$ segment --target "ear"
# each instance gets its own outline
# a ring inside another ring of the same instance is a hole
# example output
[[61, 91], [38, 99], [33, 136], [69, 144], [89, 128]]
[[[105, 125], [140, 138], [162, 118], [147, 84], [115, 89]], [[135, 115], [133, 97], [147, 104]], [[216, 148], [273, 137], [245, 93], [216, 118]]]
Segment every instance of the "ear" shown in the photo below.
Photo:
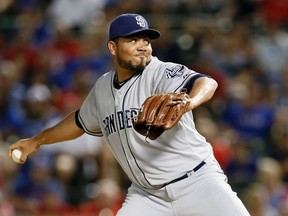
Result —
[[108, 41], [107, 46], [111, 54], [111, 55], [115, 56], [116, 55], [116, 51], [117, 45], [114, 41]]

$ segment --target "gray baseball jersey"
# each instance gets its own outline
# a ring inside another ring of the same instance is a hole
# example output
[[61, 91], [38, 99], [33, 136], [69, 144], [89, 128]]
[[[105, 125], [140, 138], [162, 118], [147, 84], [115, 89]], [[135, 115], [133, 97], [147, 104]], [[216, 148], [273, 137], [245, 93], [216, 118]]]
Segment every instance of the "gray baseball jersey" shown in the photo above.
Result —
[[141, 187], [151, 189], [160, 187], [165, 183], [185, 174], [189, 170], [191, 170], [210, 155], [212, 151], [211, 145], [206, 142], [205, 138], [196, 131], [193, 119], [192, 111], [184, 114], [176, 126], [171, 129], [164, 132], [160, 137], [155, 140], [147, 140], [133, 129], [132, 120], [138, 113], [138, 111], [145, 99], [154, 94], [160, 93], [180, 91], [183, 87], [191, 86], [196, 78], [202, 75], [182, 65], [168, 62], [163, 62], [153, 56], [152, 60], [142, 73], [135, 75], [130, 79], [120, 88], [115, 88], [113, 80], [115, 75], [115, 70], [110, 71], [99, 78], [90, 92], [79, 111], [78, 120], [86, 133], [98, 136], [104, 135], [114, 155], [132, 182]]

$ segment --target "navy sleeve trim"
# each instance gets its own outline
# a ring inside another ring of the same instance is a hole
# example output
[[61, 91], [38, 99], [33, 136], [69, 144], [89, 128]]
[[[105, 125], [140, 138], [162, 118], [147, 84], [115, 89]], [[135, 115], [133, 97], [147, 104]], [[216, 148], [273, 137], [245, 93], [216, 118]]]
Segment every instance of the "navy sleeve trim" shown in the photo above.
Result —
[[190, 92], [196, 79], [203, 77], [207, 77], [207, 75], [202, 74], [198, 74], [190, 78], [187, 82], [183, 87], [184, 88], [186, 88], [188, 93]]
[[81, 123], [81, 118], [79, 112], [80, 114], [80, 110], [78, 109], [75, 113], [75, 120], [76, 124], [79, 128], [83, 130], [88, 134], [94, 136], [101, 137], [103, 136], [102, 132], [92, 132], [87, 129], [83, 123]]
[[83, 130], [85, 129], [83, 127], [79, 120], [79, 114], [80, 110], [78, 109], [75, 113], [75, 121], [77, 126]]

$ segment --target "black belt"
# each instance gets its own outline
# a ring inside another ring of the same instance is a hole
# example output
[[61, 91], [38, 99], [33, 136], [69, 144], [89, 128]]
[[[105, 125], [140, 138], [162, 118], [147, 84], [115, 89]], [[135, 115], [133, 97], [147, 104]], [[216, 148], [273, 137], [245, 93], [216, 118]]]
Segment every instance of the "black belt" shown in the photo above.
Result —
[[182, 176], [171, 181], [164, 184], [163, 184], [161, 188], [162, 188], [170, 184], [175, 183], [184, 179], [185, 179], [190, 176], [190, 174], [193, 170], [193, 172], [197, 172], [200, 168], [206, 164], [205, 161], [203, 161], [192, 170], [188, 172]]

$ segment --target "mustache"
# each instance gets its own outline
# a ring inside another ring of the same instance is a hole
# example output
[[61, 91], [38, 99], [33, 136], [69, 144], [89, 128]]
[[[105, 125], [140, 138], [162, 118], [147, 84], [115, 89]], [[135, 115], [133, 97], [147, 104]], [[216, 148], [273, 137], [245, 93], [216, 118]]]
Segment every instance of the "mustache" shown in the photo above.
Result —
[[143, 57], [148, 57], [147, 53], [145, 52], [139, 52], [133, 56], [139, 57], [138, 56], [140, 57], [145, 56]]
[[144, 61], [144, 59], [142, 60], [140, 64], [137, 65], [133, 64], [131, 60], [125, 60], [121, 58], [117, 58], [118, 63], [121, 67], [130, 71], [136, 74], [142, 73], [143, 71], [146, 67], [151, 61], [151, 59], [148, 61]]

